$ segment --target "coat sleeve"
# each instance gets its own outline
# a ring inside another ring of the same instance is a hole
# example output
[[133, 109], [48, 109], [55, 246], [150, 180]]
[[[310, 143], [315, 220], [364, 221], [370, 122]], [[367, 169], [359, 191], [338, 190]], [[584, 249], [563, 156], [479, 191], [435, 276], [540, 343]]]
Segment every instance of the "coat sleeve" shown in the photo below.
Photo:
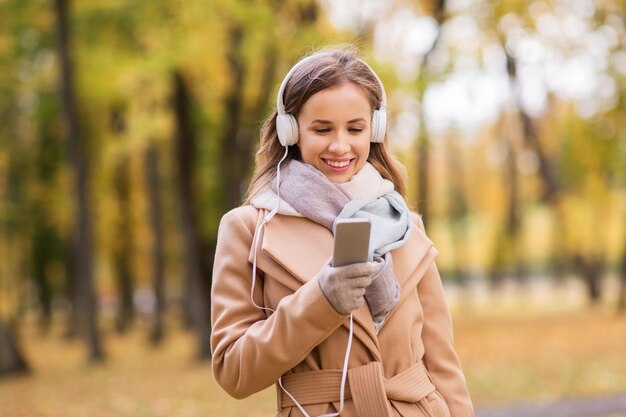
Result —
[[[435, 263], [433, 262], [419, 283], [417, 289], [424, 316], [422, 335], [425, 350], [424, 359], [425, 365], [432, 378], [437, 391], [441, 394], [449, 408], [452, 417], [473, 417], [474, 413], [465, 378], [462, 371], [459, 359], [454, 349], [454, 345], [451, 316], [446, 301], [440, 276]], [[424, 232], [423, 222], [419, 216], [415, 216], [418, 227]]]
[[[257, 210], [249, 206], [233, 210], [225, 215], [220, 222], [213, 273], [211, 314], [212, 330], [211, 340], [213, 373], [218, 383], [234, 398], [244, 398], [275, 383], [280, 376], [302, 361], [310, 351], [336, 330], [347, 317], [336, 312], [321, 291], [317, 277], [311, 279], [292, 294], [283, 298], [270, 316], [251, 303], [251, 288], [252, 266], [248, 260], [257, 218]], [[253, 295], [258, 305], [262, 299], [262, 280], [257, 279]]]

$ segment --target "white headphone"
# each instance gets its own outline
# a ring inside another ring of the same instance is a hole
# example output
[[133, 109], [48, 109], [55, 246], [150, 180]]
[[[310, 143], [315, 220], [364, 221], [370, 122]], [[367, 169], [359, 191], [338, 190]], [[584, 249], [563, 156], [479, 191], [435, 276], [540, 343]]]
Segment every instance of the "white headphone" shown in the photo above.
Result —
[[[321, 54], [314, 54], [303, 59], [294, 65], [285, 77], [280, 87], [277, 97], [277, 109], [276, 128], [278, 137], [281, 145], [286, 146], [294, 145], [299, 141], [299, 136], [297, 120], [293, 115], [286, 113], [283, 98], [285, 88], [293, 73], [303, 64], [309, 60], [319, 57]], [[380, 107], [373, 111], [371, 123], [371, 132], [372, 130], [371, 142], [379, 143], [384, 141], [386, 126], [386, 108], [387, 102], [385, 90], [381, 80], [371, 67], [365, 61], [356, 58], [368, 68], [377, 81], [382, 91], [382, 98]], [[327, 54], [332, 56], [332, 52]]]

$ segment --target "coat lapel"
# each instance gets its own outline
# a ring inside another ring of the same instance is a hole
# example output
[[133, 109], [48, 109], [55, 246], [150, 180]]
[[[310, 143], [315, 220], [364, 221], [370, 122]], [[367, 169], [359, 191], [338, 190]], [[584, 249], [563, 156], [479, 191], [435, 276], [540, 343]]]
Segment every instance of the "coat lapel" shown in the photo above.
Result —
[[[262, 251], [270, 257], [289, 273], [276, 277], [286, 286], [294, 291], [298, 289], [301, 285], [314, 277], [319, 271], [332, 257], [333, 235], [328, 229], [308, 219], [300, 217], [276, 215], [267, 225], [263, 234], [261, 247]], [[354, 327], [354, 335], [362, 341], [372, 352], [375, 357], [380, 361], [380, 348], [374, 330], [372, 319], [368, 307], [364, 306], [353, 312], [354, 321], [359, 325]], [[345, 326], [349, 326], [350, 322], [346, 321]]]
[[417, 284], [424, 274], [426, 270], [438, 255], [433, 243], [419, 227], [413, 227], [410, 237], [404, 245], [397, 249], [391, 252], [393, 260], [394, 271], [398, 279], [402, 295], [409, 291], [414, 290]]
[[262, 250], [268, 254], [292, 275], [299, 283], [296, 288], [311, 279], [332, 256], [333, 238], [332, 233], [327, 229], [305, 218], [300, 217], [276, 215], [267, 225], [262, 240]]

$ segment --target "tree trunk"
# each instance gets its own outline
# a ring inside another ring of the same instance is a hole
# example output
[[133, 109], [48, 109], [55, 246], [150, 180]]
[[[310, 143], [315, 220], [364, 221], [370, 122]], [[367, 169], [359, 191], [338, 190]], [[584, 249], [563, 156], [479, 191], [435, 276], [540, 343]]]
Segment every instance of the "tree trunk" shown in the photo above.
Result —
[[597, 304], [600, 300], [602, 295], [601, 286], [601, 281], [605, 268], [605, 264], [602, 258], [595, 257], [591, 259], [585, 259], [582, 255], [578, 254], [574, 258], [574, 262], [579, 269], [581, 273], [587, 289], [590, 303], [592, 304]]
[[87, 342], [90, 361], [96, 362], [104, 359], [97, 322], [96, 311], [96, 298], [94, 289], [92, 259], [92, 239], [90, 219], [88, 207], [88, 172], [83, 143], [80, 137], [70, 55], [68, 15], [68, 6], [66, 0], [55, 0], [55, 5], [58, 39], [61, 97], [65, 115], [68, 139], [67, 143], [70, 163], [73, 170], [75, 219], [72, 244], [74, 266], [72, 270], [75, 275], [75, 280], [77, 292], [75, 301], [77, 306], [76, 313], [79, 317], [80, 329]]
[[153, 285], [155, 297], [155, 304], [154, 319], [151, 330], [150, 336], [150, 340], [153, 345], [160, 344], [164, 336], [164, 329], [163, 318], [165, 311], [164, 253], [163, 230], [161, 223], [162, 209], [159, 193], [158, 155], [155, 145], [151, 142], [145, 153], [145, 181], [149, 203], [149, 217], [152, 234], [152, 255], [151, 255], [153, 279]]
[[236, 25], [231, 28], [230, 35], [231, 44], [227, 58], [229, 66], [228, 72], [231, 78], [231, 89], [225, 104], [226, 124], [221, 142], [221, 169], [222, 179], [219, 184], [222, 191], [222, 211], [225, 212], [240, 204], [244, 181], [247, 177], [248, 167], [242, 164], [249, 162], [251, 143], [246, 143], [252, 135], [240, 135], [243, 106], [243, 91], [245, 75], [245, 66], [242, 60], [241, 51], [243, 39], [243, 32], [240, 26]]
[[191, 119], [191, 104], [187, 86], [181, 73], [176, 72], [173, 77], [175, 95], [174, 100], [176, 124], [177, 128], [176, 149], [177, 154], [181, 227], [183, 238], [184, 260], [184, 266], [188, 290], [190, 318], [198, 336], [198, 354], [201, 359], [210, 359], [210, 273], [201, 259], [210, 254], [202, 249], [201, 238], [199, 233], [200, 229], [195, 209], [196, 205], [195, 196], [193, 192], [194, 178], [194, 158], [196, 146], [196, 142]]
[[[63, 264], [66, 253], [67, 244], [58, 227], [54, 222], [51, 215], [50, 194], [55, 192], [60, 168], [65, 163], [63, 157], [65, 150], [63, 141], [59, 140], [59, 134], [54, 126], [59, 117], [39, 117], [37, 121], [37, 144], [33, 162], [36, 184], [42, 189], [33, 198], [33, 210], [28, 214], [33, 226], [31, 238], [31, 273], [37, 292], [40, 310], [39, 323], [39, 328], [42, 334], [47, 334], [50, 330], [52, 319], [52, 304], [56, 289], [50, 275], [50, 266], [56, 264]], [[53, 97], [46, 96], [42, 105], [49, 105]]]
[[429, 202], [429, 189], [428, 185], [429, 181], [429, 153], [430, 143], [424, 122], [424, 117], [420, 116], [421, 121], [419, 138], [418, 141], [418, 167], [417, 194], [416, 209], [420, 214], [425, 226], [429, 224], [430, 217]]
[[21, 287], [25, 281], [25, 267], [24, 244], [26, 240], [19, 235], [21, 224], [17, 211], [24, 204], [17, 192], [17, 187], [23, 184], [19, 175], [19, 167], [9, 161], [9, 166], [6, 187], [6, 198], [7, 216], [3, 217], [1, 222], [3, 239], [0, 243], [0, 250], [2, 254], [0, 264], [0, 378], [4, 375], [22, 373], [29, 370], [29, 366], [22, 352], [17, 332], [21, 306], [23, 302], [25, 293]]
[[467, 231], [466, 224], [466, 220], [468, 209], [466, 195], [464, 188], [463, 161], [459, 149], [455, 147], [453, 139], [448, 136], [446, 141], [447, 163], [450, 181], [450, 206], [448, 209], [448, 215], [450, 219], [451, 225], [452, 238], [454, 243], [454, 261], [452, 274], [456, 281], [461, 284], [466, 283], [468, 274], [466, 266], [462, 260], [465, 258], [467, 248], [463, 241]]
[[130, 219], [129, 160], [125, 156], [119, 163], [115, 175], [114, 186], [118, 204], [118, 217], [116, 238], [114, 248], [113, 259], [119, 299], [119, 303], [116, 322], [116, 329], [118, 333], [124, 333], [132, 323], [134, 317], [133, 296], [132, 258], [133, 248], [133, 240], [131, 218]]
[[[521, 104], [521, 98], [518, 92], [515, 96], [517, 111], [522, 133], [522, 137], [526, 146], [534, 152], [538, 159], [539, 165], [539, 175], [543, 188], [543, 201], [551, 205], [555, 213], [556, 224], [555, 227], [557, 239], [557, 247], [559, 252], [555, 258], [553, 269], [554, 275], [559, 279], [563, 276], [565, 269], [562, 259], [566, 259], [564, 246], [560, 238], [566, 229], [565, 222], [566, 217], [561, 195], [561, 185], [558, 180], [551, 163], [548, 158], [542, 146], [531, 118], [524, 110]], [[502, 41], [502, 47], [506, 54], [507, 66], [507, 70], [512, 87], [512, 91], [518, 91], [517, 66], [517, 61], [508, 51]], [[582, 262], [586, 262], [582, 257]], [[593, 295], [589, 295], [593, 300]]]
[[[619, 291], [618, 302], [618, 312], [622, 313], [626, 311], [626, 241], [625, 243], [622, 256], [621, 265], [619, 272], [620, 287]], [[625, 235], [626, 238], [626, 232]]]
[[516, 279], [521, 280], [523, 277], [520, 250], [519, 234], [520, 228], [519, 191], [519, 181], [517, 173], [517, 163], [515, 154], [513, 151], [513, 146], [509, 146], [509, 154], [507, 164], [507, 188], [509, 197], [507, 213], [506, 230], [506, 237], [509, 243], [511, 249], [510, 254], [510, 263]]
[[65, 264], [66, 278], [64, 291], [67, 302], [67, 307], [68, 313], [63, 337], [68, 340], [76, 338], [79, 332], [79, 316], [77, 311], [78, 305], [78, 292], [77, 275], [75, 269], [77, 263], [74, 258], [76, 257], [74, 243], [72, 234], [69, 241], [66, 255]]
[[0, 377], [11, 374], [28, 372], [30, 368], [23, 355], [22, 355], [17, 336], [16, 326], [10, 321], [6, 321], [0, 317]]
[[424, 98], [428, 83], [428, 62], [431, 55], [438, 45], [441, 35], [441, 29], [446, 17], [446, 0], [437, 0], [434, 5], [433, 16], [437, 22], [438, 29], [436, 37], [431, 46], [424, 56], [421, 65], [419, 76], [419, 98], [422, 108], [419, 113], [420, 121], [420, 131], [418, 140], [417, 159], [417, 175], [416, 208], [420, 213], [423, 221], [426, 228], [428, 228], [430, 218], [429, 201], [429, 154], [430, 142], [429, 138], [423, 110]]
[[506, 223], [498, 232], [495, 245], [493, 247], [493, 255], [491, 269], [489, 273], [492, 288], [496, 288], [500, 286], [507, 275], [512, 272], [517, 279], [522, 278], [519, 251], [519, 230], [520, 226], [519, 211], [519, 186], [516, 163], [516, 154], [515, 149], [512, 143], [512, 138], [508, 137], [502, 139], [506, 145], [506, 150], [507, 154], [504, 177], [505, 179], [505, 188], [509, 198], [508, 202], [506, 218]]
[[499, 267], [503, 269], [498, 273], [492, 274], [493, 277], [498, 277], [502, 279], [508, 271], [518, 280], [522, 280], [524, 276], [520, 253], [519, 231], [521, 222], [520, 218], [519, 195], [519, 179], [517, 169], [517, 155], [515, 148], [513, 137], [508, 134], [503, 140], [506, 147], [506, 160], [504, 177], [505, 179], [505, 187], [508, 197], [508, 202], [506, 218], [506, 222], [500, 235], [500, 242], [494, 246], [494, 251], [501, 252], [494, 257], [503, 261]]
[[36, 286], [40, 310], [39, 327], [43, 334], [48, 333], [50, 328], [52, 312], [52, 290], [46, 274], [46, 268], [51, 260], [51, 253], [54, 247], [54, 230], [45, 224], [44, 214], [40, 212], [44, 208], [40, 206], [33, 218], [34, 226], [32, 242], [32, 256], [31, 260], [32, 270], [32, 277]]

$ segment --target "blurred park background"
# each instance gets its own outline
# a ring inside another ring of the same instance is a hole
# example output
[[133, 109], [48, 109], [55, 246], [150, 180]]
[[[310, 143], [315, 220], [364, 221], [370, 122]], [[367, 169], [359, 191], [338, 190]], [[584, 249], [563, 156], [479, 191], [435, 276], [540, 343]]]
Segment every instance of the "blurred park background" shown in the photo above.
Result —
[[276, 404], [272, 388], [240, 402], [228, 398], [213, 381], [210, 369], [209, 324], [211, 269], [217, 226], [222, 214], [239, 204], [250, 177], [261, 121], [272, 111], [279, 82], [299, 56], [328, 45], [354, 43], [384, 81], [389, 98], [388, 143], [408, 168], [408, 203], [422, 214], [429, 234], [441, 254], [438, 261], [455, 322], [456, 344], [477, 406], [600, 396], [626, 391], [626, 1], [622, 0], [148, 0], [0, 0], [0, 416], [270, 416]]

